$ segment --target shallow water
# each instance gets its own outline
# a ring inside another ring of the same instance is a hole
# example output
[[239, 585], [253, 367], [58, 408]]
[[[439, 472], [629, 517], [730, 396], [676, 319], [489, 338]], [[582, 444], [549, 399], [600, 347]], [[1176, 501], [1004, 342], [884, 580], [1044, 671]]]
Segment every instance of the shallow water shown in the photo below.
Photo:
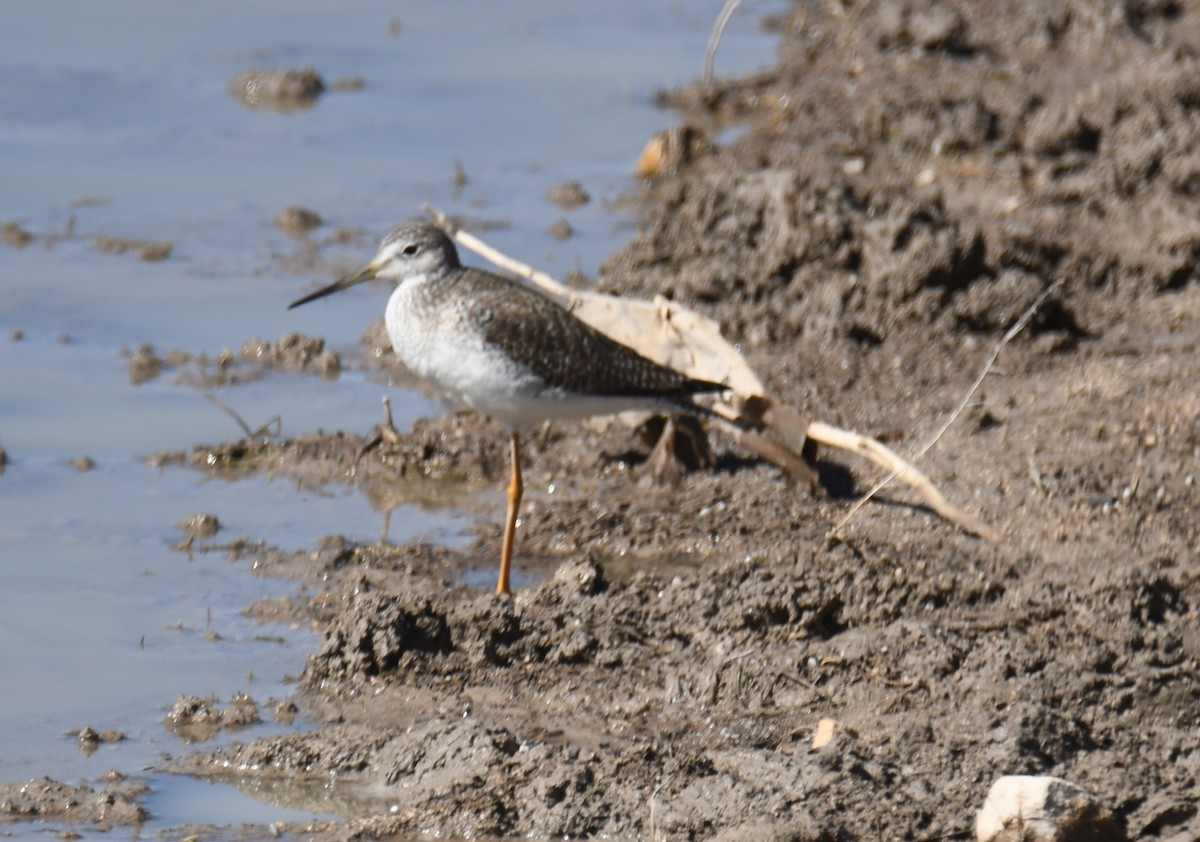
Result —
[[[282, 481], [212, 482], [187, 469], [151, 469], [146, 455], [240, 436], [231, 417], [170, 375], [133, 386], [122, 351], [144, 344], [206, 354], [294, 331], [317, 335], [354, 354], [362, 329], [382, 311], [383, 291], [364, 289], [289, 313], [287, 301], [370, 256], [376, 238], [427, 200], [473, 221], [505, 224], [485, 235], [501, 249], [562, 276], [576, 267], [589, 274], [631, 232], [632, 220], [613, 209], [618, 197], [637, 191], [629, 172], [645, 140], [674, 121], [651, 104], [654, 90], [695, 78], [718, 4], [620, 2], [582, 6], [527, 0], [518, 4], [274, 1], [159, 4], [121, 0], [100, 5], [47, 0], [34, 4], [2, 2], [0, 61], [0, 222], [15, 220], [37, 238], [26, 247], [0, 246], [0, 444], [9, 456], [0, 484], [0, 657], [0, 782], [49, 775], [72, 782], [115, 768], [134, 774], [183, 747], [161, 724], [178, 695], [283, 697], [315, 641], [309, 629], [258, 625], [241, 614], [249, 603], [296, 587], [251, 575], [246, 564], [177, 552], [181, 517], [211, 511], [224, 524], [219, 540], [243, 536], [301, 549], [330, 532], [377, 540], [384, 518], [357, 494], [333, 488], [317, 494]], [[252, 427], [278, 415], [288, 437], [323, 428], [367, 432], [379, 419], [382, 387], [359, 375], [328, 382], [312, 377], [278, 375], [218, 392]], [[296, 68], [312, 64], [327, 81], [360, 76], [362, 91], [325, 93], [310, 110], [287, 114], [247, 110], [226, 91], [231, 78], [252, 67]], [[205, 820], [222, 823], [295, 817], [252, 808], [225, 789], [153, 775], [155, 828]], [[322, 250], [331, 266], [305, 274], [304, 247], [274, 228], [274, 215], [292, 203], [315, 209], [329, 223], [313, 235], [322, 242], [333, 225], [363, 229], [365, 241]], [[771, 63], [774, 46], [755, 24], [776, 2], [736, 14], [717, 59], [720, 74], [742, 73]], [[391, 517], [390, 536], [453, 541], [467, 523], [466, 515], [404, 507]], [[91, 242], [101, 234], [173, 243], [171, 257], [156, 263], [96, 251]], [[124, 731], [127, 739], [85, 758], [65, 731], [86, 726]], [[578, 179], [594, 198], [587, 206], [566, 213], [545, 198], [549, 186]], [[392, 395], [399, 425], [441, 410], [426, 397]], [[546, 230], [565, 215], [577, 234], [559, 243]], [[453, 182], [457, 161], [469, 179], [459, 194]], [[85, 455], [96, 463], [89, 472], [68, 463]], [[36, 825], [5, 828], [40, 835]]]

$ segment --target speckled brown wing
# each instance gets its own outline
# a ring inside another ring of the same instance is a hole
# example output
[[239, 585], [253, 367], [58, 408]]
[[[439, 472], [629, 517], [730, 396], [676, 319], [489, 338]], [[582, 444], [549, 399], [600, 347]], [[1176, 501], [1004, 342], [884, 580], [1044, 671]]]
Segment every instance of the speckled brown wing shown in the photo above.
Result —
[[487, 342], [502, 348], [515, 362], [527, 368], [544, 383], [546, 389], [584, 395], [608, 397], [656, 397], [684, 399], [691, 395], [724, 390], [724, 385], [691, 378], [654, 362], [618, 343], [578, 319], [557, 303], [517, 282], [478, 270], [467, 270], [472, 277], [465, 280], [472, 290], [469, 319], [482, 330]]

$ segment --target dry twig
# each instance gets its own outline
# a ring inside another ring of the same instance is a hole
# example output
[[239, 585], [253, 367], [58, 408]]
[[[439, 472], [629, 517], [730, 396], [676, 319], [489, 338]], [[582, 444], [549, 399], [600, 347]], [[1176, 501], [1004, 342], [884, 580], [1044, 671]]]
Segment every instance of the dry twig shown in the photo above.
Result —
[[246, 421], [233, 408], [206, 389], [196, 384], [187, 384], [192, 386], [200, 395], [211, 402], [226, 413], [237, 423], [244, 433], [247, 441], [262, 436], [268, 439], [280, 435], [282, 427], [282, 416], [276, 415], [271, 418], [263, 425], [257, 429], [252, 430]]
[[706, 49], [702, 82], [705, 87], [711, 85], [713, 72], [713, 61], [725, 28], [742, 0], [726, 0], [716, 20]]
[[[963, 412], [986, 377], [990, 372], [1003, 348], [1022, 331], [1048, 297], [1062, 285], [1065, 279], [1059, 279], [1044, 290], [1008, 330], [998, 343], [977, 377], [961, 400], [959, 404], [929, 441], [910, 458], [916, 462], [929, 451]], [[891, 469], [891, 473], [877, 483], [862, 497], [830, 532], [830, 538], [838, 537], [845, 526], [862, 507], [877, 493], [894, 479], [902, 476], [906, 468], [898, 466]], [[999, 534], [985, 527], [992, 534], [987, 535], [969, 528], [976, 535], [994, 540], [999, 538]], [[937, 506], [931, 503], [932, 508], [941, 513]]]
[[[958, 508], [945, 499], [929, 479], [914, 466], [876, 440], [818, 422], [812, 422], [808, 428], [808, 435], [818, 442], [855, 453], [889, 470], [888, 480], [899, 478], [919, 493], [930, 508], [947, 520], [955, 523], [969, 533], [988, 540], [1000, 540], [1000, 534], [978, 518]], [[855, 507], [830, 533], [830, 538], [837, 537], [849, 517], [869, 499], [869, 495], [858, 502]], [[883, 487], [881, 482], [871, 493]]]

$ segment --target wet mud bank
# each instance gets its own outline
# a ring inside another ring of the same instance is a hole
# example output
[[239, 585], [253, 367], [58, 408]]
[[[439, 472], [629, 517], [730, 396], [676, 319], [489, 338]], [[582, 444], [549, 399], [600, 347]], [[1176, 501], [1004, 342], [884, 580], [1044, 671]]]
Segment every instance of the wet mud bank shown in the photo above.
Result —
[[[914, 451], [943, 424], [1009, 325], [1049, 283], [1062, 282], [921, 466], [953, 499], [1002, 531], [1003, 541], [982, 543], [937, 520], [900, 489], [888, 489], [831, 542], [830, 529], [878, 475], [838, 453], [822, 453], [823, 492], [814, 496], [716, 434], [716, 466], [657, 483], [647, 468], [648, 447], [629, 428], [556, 425], [531, 438], [516, 564], [539, 578], [507, 601], [462, 584], [463, 570], [489, 570], [498, 554], [507, 455], [502, 429], [472, 415], [449, 413], [362, 452], [368, 437], [341, 434], [299, 441], [238, 443], [183, 456], [206, 470], [272, 472], [310, 483], [351, 482], [395, 498], [452, 501], [481, 513], [477, 539], [467, 547], [359, 545], [333, 535], [305, 555], [241, 546], [263, 572], [297, 577], [308, 586], [285, 613], [318, 622], [325, 638], [306, 666], [295, 701], [317, 728], [186, 755], [169, 768], [265, 790], [278, 780], [348, 794], [346, 823], [291, 830], [328, 838], [372, 838], [417, 831], [473, 836], [831, 839], [968, 837], [991, 782], [1005, 774], [1054, 774], [1088, 789], [1130, 839], [1200, 833], [1195, 803], [1200, 771], [1200, 642], [1195, 613], [1200, 593], [1200, 286], [1198, 279], [1200, 12], [1173, 4], [915, 2], [800, 6], [782, 23], [781, 64], [761, 76], [663, 94], [681, 122], [705, 133], [734, 121], [750, 128], [728, 145], [701, 144], [644, 192], [641, 232], [603, 267], [598, 286], [632, 296], [672, 296], [718, 320], [777, 396], [822, 419]], [[838, 722], [832, 739], [813, 742], [821, 720]]]

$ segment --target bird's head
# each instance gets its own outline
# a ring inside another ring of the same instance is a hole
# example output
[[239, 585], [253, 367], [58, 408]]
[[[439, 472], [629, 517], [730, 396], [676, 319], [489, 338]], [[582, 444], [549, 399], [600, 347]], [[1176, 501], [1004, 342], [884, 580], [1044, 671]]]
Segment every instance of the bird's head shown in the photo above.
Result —
[[374, 259], [359, 271], [301, 298], [289, 305], [290, 309], [348, 288], [362, 282], [379, 278], [402, 282], [430, 277], [461, 266], [453, 241], [445, 232], [431, 223], [423, 220], [412, 220], [399, 225], [384, 238]]

